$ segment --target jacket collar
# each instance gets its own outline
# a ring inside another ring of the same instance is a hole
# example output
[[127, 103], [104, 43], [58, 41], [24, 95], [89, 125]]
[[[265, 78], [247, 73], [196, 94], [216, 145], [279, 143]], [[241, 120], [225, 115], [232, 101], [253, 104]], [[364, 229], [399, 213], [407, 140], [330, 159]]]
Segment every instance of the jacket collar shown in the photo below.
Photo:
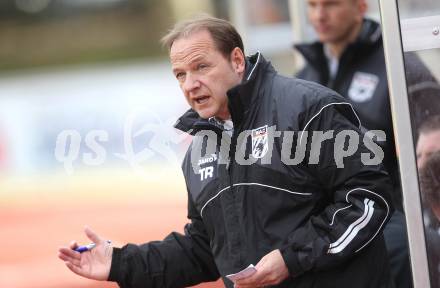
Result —
[[262, 82], [262, 79], [267, 72], [274, 70], [269, 61], [266, 61], [260, 52], [257, 53], [247, 58], [245, 75], [243, 81], [238, 85], [232, 88], [227, 92], [228, 100], [228, 106], [234, 126], [238, 126], [242, 121], [246, 113], [253, 104], [257, 103], [262, 94], [260, 90]]
[[176, 122], [173, 127], [194, 136], [198, 131], [206, 130], [210, 130], [220, 134], [223, 130], [223, 126], [215, 119], [213, 117], [208, 119], [204, 119], [200, 117], [196, 111], [191, 108], [184, 113]]
[[[270, 63], [266, 61], [260, 52], [246, 58], [246, 63], [245, 74], [242, 82], [236, 86], [227, 91], [228, 103], [228, 108], [231, 114], [232, 120], [235, 126], [240, 124], [244, 115], [251, 105], [257, 101], [260, 96], [258, 92], [264, 72], [268, 69], [274, 71]], [[204, 130], [212, 130], [217, 133], [221, 133], [223, 130], [223, 125], [213, 118], [205, 119], [200, 117], [194, 109], [190, 109], [180, 117], [174, 125], [174, 127], [184, 132], [194, 135], [199, 131]]]
[[[348, 45], [346, 49], [342, 54], [345, 54], [350, 51], [355, 51], [363, 54], [373, 49], [376, 45], [380, 45], [382, 40], [382, 35], [380, 25], [376, 22], [370, 19], [365, 18], [363, 21], [362, 27], [358, 36], [354, 42]], [[308, 63], [317, 69], [321, 70], [323, 66], [327, 61], [323, 50], [323, 44], [318, 41], [311, 43], [297, 44], [293, 47], [298, 50], [303, 56]], [[342, 60], [343, 55], [341, 55]], [[326, 65], [323, 67], [327, 67]]]

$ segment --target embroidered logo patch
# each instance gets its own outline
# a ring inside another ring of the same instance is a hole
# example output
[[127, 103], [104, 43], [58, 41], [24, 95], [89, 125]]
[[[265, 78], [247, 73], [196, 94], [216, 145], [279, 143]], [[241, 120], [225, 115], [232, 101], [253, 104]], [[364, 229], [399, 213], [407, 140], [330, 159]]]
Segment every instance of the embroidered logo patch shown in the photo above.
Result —
[[358, 102], [364, 102], [370, 100], [373, 96], [377, 86], [379, 82], [378, 76], [368, 73], [360, 72], [356, 72], [353, 77], [348, 93], [348, 95], [353, 101]]
[[266, 124], [265, 126], [258, 128], [252, 130], [252, 156], [255, 158], [263, 158], [267, 152], [268, 150], [268, 127]]

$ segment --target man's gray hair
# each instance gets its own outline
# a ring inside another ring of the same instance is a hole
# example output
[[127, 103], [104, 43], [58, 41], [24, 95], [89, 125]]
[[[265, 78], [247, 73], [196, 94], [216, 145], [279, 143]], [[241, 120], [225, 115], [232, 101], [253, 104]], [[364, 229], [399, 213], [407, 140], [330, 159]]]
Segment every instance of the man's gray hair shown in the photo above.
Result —
[[241, 49], [244, 55], [244, 49], [241, 37], [232, 24], [228, 21], [210, 16], [206, 14], [200, 14], [193, 18], [176, 23], [172, 29], [161, 39], [162, 44], [170, 50], [174, 42], [179, 39], [189, 37], [192, 33], [205, 30], [209, 32], [219, 52], [221, 52], [225, 57], [229, 57], [232, 51], [237, 47]]

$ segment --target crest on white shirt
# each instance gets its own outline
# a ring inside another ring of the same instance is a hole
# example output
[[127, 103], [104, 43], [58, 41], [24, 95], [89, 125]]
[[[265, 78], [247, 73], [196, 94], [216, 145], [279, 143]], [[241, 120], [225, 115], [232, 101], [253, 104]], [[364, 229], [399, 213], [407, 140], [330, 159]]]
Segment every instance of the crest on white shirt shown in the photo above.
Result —
[[379, 77], [373, 74], [362, 72], [356, 72], [353, 77], [348, 93], [349, 98], [354, 101], [359, 103], [368, 101], [372, 98], [379, 82]]

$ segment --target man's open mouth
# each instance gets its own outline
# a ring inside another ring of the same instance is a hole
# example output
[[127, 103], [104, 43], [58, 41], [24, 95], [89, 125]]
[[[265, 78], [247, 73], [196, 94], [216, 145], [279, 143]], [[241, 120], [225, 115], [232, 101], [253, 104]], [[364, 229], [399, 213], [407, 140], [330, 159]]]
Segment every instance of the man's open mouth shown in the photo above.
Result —
[[200, 97], [195, 100], [197, 104], [202, 104], [208, 101], [209, 97], [210, 96], [204, 96]]

